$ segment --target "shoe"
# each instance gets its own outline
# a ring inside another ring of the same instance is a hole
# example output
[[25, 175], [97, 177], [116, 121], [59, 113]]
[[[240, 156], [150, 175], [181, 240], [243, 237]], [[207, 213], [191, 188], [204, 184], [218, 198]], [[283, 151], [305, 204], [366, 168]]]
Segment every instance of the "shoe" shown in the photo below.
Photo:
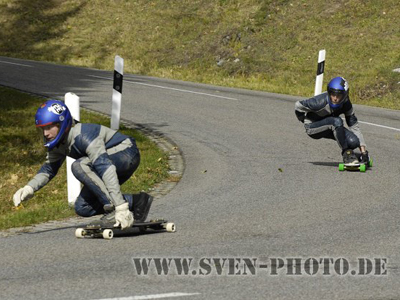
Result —
[[145, 222], [145, 221], [147, 217], [153, 200], [153, 197], [146, 193], [142, 192], [138, 194], [133, 195], [133, 209], [130, 209], [133, 211], [135, 222]]
[[350, 149], [348, 149], [343, 152], [343, 160], [344, 164], [349, 165], [354, 165], [359, 164], [359, 160], [358, 159], [354, 153], [354, 151]]
[[115, 206], [112, 204], [107, 204], [103, 206], [103, 208], [106, 214], [107, 214], [114, 211], [115, 210]]
[[93, 221], [87, 225], [94, 226], [98, 226], [103, 228], [106, 227], [113, 227], [116, 222], [115, 219], [115, 210], [111, 212], [104, 215], [98, 220]]

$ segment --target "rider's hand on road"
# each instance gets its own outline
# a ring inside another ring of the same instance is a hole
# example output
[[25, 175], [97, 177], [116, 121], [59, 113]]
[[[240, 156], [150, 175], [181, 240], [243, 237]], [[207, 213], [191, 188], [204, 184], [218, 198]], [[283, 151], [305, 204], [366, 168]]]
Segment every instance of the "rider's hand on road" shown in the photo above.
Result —
[[115, 218], [116, 222], [113, 227], [116, 227], [121, 226], [121, 230], [126, 228], [131, 227], [134, 221], [133, 213], [129, 210], [129, 205], [127, 202], [116, 207], [115, 210]]
[[369, 160], [369, 156], [368, 151], [364, 150], [366, 151], [361, 153], [360, 162], [363, 163], [368, 163], [370, 159]]

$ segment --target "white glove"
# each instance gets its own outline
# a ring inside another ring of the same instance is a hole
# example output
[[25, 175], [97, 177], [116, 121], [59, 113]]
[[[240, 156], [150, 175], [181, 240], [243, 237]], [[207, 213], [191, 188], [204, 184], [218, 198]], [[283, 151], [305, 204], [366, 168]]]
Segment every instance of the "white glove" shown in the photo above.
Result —
[[34, 191], [32, 187], [28, 185], [27, 185], [22, 188], [21, 188], [14, 194], [13, 199], [14, 204], [16, 207], [20, 205], [21, 202], [29, 199], [33, 197], [34, 195]]
[[115, 212], [116, 210], [115, 217], [116, 222], [113, 227], [117, 227], [121, 226], [121, 230], [126, 228], [131, 227], [134, 222], [134, 219], [133, 214], [129, 209], [129, 205], [127, 202], [115, 207]]

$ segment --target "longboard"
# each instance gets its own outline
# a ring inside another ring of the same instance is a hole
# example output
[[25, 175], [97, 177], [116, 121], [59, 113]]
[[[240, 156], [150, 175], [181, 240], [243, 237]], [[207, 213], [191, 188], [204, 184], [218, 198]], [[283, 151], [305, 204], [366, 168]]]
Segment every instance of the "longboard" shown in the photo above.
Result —
[[360, 164], [362, 163], [356, 164], [348, 164], [340, 163], [339, 166], [339, 171], [349, 170], [351, 171], [355, 171], [366, 172], [367, 168], [368, 168], [372, 167], [373, 163], [372, 159], [370, 159], [368, 163], [369, 164]]
[[[97, 238], [112, 239], [115, 233], [119, 233], [126, 232], [126, 230], [124, 231], [119, 227], [111, 227], [113, 226], [102, 227], [99, 225], [91, 225], [89, 224], [82, 228], [77, 228], [74, 235], [78, 238], [82, 238], [86, 237]], [[134, 223], [130, 228], [138, 228], [140, 232], [145, 232], [148, 228], [156, 231], [160, 231], [175, 232], [176, 228], [175, 224], [171, 222], [167, 222], [166, 220], [162, 219], [155, 219], [157, 220], [152, 220], [145, 222], [138, 223]]]

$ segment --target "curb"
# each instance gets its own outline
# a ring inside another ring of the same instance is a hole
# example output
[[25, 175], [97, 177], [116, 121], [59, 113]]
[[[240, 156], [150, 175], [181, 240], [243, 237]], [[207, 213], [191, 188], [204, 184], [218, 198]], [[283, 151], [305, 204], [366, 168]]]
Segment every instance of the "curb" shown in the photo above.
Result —
[[154, 198], [154, 199], [158, 199], [167, 194], [178, 184], [183, 175], [185, 168], [185, 163], [183, 154], [180, 150], [178, 146], [170, 139], [160, 132], [143, 126], [143, 125], [123, 120], [123, 124], [127, 127], [140, 131], [142, 133], [152, 141], [161, 149], [168, 154], [168, 163], [170, 167], [170, 171], [168, 173], [176, 179], [172, 181], [168, 180], [155, 185], [149, 192]]

